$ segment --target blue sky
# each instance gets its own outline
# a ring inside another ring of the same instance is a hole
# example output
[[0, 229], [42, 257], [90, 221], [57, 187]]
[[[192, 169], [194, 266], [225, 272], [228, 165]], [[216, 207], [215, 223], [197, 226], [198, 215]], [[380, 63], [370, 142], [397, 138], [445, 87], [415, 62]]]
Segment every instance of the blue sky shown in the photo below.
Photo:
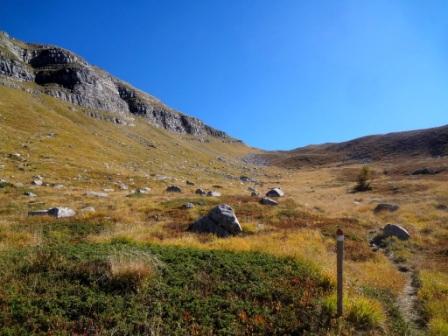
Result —
[[48, 0], [42, 1], [1, 0], [0, 29], [19, 39], [60, 45], [81, 55], [94, 64], [154, 95], [172, 107], [201, 119], [212, 126], [221, 129], [253, 146], [268, 149], [289, 149], [309, 144], [341, 141], [370, 134], [438, 126], [448, 123], [448, 1], [326, 0], [253, 0], [63, 1]]

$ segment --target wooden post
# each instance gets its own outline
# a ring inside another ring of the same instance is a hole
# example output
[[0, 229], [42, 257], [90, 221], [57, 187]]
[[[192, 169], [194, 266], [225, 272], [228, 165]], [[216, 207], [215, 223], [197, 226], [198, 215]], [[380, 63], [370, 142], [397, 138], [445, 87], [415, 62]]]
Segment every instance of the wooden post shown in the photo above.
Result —
[[342, 230], [338, 229], [336, 233], [337, 247], [337, 316], [340, 317], [343, 315], [343, 270], [344, 248], [344, 235]]

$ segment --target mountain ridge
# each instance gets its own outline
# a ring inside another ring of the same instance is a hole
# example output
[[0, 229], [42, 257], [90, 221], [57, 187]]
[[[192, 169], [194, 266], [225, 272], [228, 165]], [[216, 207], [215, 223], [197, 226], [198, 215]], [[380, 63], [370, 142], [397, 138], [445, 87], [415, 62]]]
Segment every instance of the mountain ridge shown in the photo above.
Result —
[[31, 82], [36, 84], [37, 89], [47, 94], [76, 105], [90, 109], [110, 112], [115, 116], [114, 121], [124, 124], [132, 124], [132, 117], [137, 116], [143, 117], [156, 127], [160, 127], [172, 132], [191, 135], [201, 138], [210, 136], [227, 140], [234, 140], [224, 132], [207, 125], [197, 118], [186, 115], [169, 107], [156, 98], [140, 90], [110, 74], [106, 71], [88, 63], [85, 59], [69, 50], [59, 47], [45, 44], [27, 43], [14, 39], [4, 32], [0, 32], [0, 76], [3, 84], [16, 87], [25, 82]]
[[406, 157], [416, 157], [420, 156], [429, 157], [436, 157], [448, 155], [448, 125], [438, 127], [423, 129], [365, 136], [338, 143], [333, 143], [315, 144], [297, 148], [289, 151], [272, 151], [254, 155], [253, 160], [270, 164], [292, 168], [309, 165], [320, 165], [338, 163], [349, 163], [377, 161], [381, 161]]

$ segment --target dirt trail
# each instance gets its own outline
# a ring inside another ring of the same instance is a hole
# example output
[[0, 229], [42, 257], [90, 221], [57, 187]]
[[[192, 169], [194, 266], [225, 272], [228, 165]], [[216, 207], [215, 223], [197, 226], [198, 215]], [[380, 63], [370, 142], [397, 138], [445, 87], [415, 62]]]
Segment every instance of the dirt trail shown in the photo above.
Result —
[[406, 283], [402, 290], [397, 299], [397, 303], [400, 310], [405, 321], [406, 321], [410, 328], [416, 331], [422, 330], [422, 318], [420, 314], [419, 308], [419, 304], [417, 295], [419, 287], [418, 282], [417, 274], [411, 269], [404, 265], [394, 263], [400, 271], [402, 271], [406, 279]]

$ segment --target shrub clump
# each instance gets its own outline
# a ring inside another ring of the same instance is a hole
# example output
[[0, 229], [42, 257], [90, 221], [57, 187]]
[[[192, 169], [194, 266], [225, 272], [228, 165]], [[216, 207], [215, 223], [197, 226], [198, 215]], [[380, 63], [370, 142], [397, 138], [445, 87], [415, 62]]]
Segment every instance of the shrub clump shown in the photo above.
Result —
[[354, 192], [363, 192], [367, 191], [372, 190], [371, 184], [373, 177], [373, 171], [367, 166], [363, 166], [363, 167], [357, 177], [357, 182], [354, 188]]

